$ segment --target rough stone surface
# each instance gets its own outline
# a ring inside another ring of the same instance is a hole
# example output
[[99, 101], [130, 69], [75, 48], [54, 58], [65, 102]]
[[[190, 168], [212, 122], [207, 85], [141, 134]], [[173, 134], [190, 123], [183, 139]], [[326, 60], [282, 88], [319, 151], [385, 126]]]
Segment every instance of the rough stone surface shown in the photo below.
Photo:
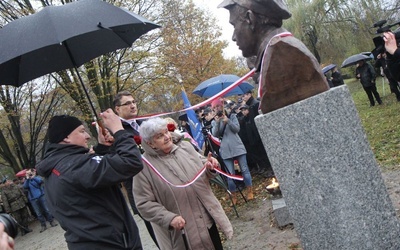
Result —
[[282, 227], [293, 223], [293, 222], [290, 216], [289, 211], [283, 198], [278, 198], [280, 199], [273, 199], [272, 202], [273, 213], [277, 223], [279, 227]]
[[267, 152], [277, 177], [296, 230], [301, 240], [304, 249], [400, 249], [400, 225], [383, 181], [381, 173], [365, 135], [354, 103], [346, 86], [341, 86], [267, 114], [257, 116], [255, 120]]

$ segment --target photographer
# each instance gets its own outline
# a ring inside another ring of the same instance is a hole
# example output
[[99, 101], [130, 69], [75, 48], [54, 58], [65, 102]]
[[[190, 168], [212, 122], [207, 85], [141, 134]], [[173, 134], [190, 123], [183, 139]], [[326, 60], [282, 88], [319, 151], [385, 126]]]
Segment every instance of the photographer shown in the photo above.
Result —
[[[26, 171], [26, 179], [23, 185], [24, 189], [28, 192], [28, 198], [34, 209], [38, 219], [41, 223], [41, 227], [40, 234], [47, 229], [46, 222], [46, 218], [50, 224], [52, 228], [58, 225], [53, 221], [54, 219], [49, 210], [46, 201], [42, 185], [43, 181], [41, 178], [36, 176], [36, 172], [33, 168]], [[44, 217], [43, 215], [44, 212]]]
[[[223, 160], [225, 165], [231, 174], [235, 174], [234, 167], [234, 160], [237, 160], [243, 176], [247, 191], [247, 200], [251, 200], [254, 199], [252, 188], [252, 178], [248, 166], [246, 158], [246, 150], [244, 145], [238, 134], [240, 127], [236, 114], [234, 114], [225, 111], [221, 100], [216, 100], [212, 102], [212, 107], [216, 114], [212, 123], [212, 134], [217, 137], [222, 138], [219, 151], [220, 155]], [[236, 202], [236, 187], [232, 179], [228, 178], [228, 186], [229, 190], [232, 194], [232, 198], [234, 205]]]
[[400, 49], [398, 48], [396, 38], [394, 33], [390, 32], [385, 32], [383, 38], [385, 42], [385, 48], [387, 52], [387, 65], [389, 70], [393, 77], [396, 81], [400, 81]]

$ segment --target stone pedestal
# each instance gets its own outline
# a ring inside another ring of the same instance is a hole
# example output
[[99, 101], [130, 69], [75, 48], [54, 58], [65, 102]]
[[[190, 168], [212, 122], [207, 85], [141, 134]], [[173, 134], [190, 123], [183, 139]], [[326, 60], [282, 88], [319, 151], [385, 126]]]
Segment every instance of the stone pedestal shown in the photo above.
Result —
[[272, 202], [273, 214], [279, 227], [282, 227], [293, 223], [293, 222], [290, 216], [289, 211], [286, 205], [284, 198], [281, 198], [277, 199], [273, 199]]
[[400, 225], [383, 181], [380, 171], [365, 135], [356, 109], [350, 94], [346, 86], [341, 86], [267, 114], [257, 116], [255, 120], [258, 129], [278, 180], [295, 228], [300, 238], [304, 249], [333, 249], [364, 249], [400, 249]]

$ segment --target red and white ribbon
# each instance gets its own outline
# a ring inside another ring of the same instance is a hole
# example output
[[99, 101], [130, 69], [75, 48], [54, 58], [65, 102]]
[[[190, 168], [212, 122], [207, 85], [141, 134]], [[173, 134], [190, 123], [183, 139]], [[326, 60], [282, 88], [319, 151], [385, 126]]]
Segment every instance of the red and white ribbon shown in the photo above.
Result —
[[[142, 159], [156, 174], [158, 176], [165, 182], [170, 185], [174, 187], [182, 188], [187, 187], [191, 185], [206, 171], [206, 167], [204, 166], [201, 168], [199, 172], [195, 175], [193, 179], [188, 182], [184, 184], [174, 184], [165, 178], [144, 156], [142, 156]], [[218, 168], [214, 168], [215, 171], [229, 178], [237, 180], [243, 181], [243, 177], [238, 175], [232, 175], [225, 172]]]
[[220, 92], [216, 94], [208, 99], [202, 102], [187, 108], [177, 111], [158, 113], [144, 115], [136, 117], [135, 119], [140, 120], [168, 115], [176, 113], [183, 112], [190, 110], [199, 108], [204, 106], [223, 96], [234, 88], [241, 84], [243, 82], [250, 77], [254, 75], [256, 69], [254, 68], [242, 77], [232, 84]]
[[221, 142], [222, 141], [218, 138], [214, 136], [208, 132], [208, 136], [213, 143], [219, 146], [220, 146]]

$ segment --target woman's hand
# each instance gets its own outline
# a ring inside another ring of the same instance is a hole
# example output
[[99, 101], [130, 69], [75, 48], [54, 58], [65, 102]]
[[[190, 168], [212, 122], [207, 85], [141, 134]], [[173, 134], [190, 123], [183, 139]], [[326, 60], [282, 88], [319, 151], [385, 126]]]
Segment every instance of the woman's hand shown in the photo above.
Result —
[[209, 152], [207, 157], [207, 161], [204, 165], [207, 169], [214, 170], [214, 168], [218, 168], [219, 167], [219, 163], [217, 159], [213, 157], [212, 158], [212, 154], [213, 153]]
[[170, 224], [170, 226], [176, 230], [182, 230], [186, 224], [186, 223], [182, 216], [177, 216], [173, 218]]
[[397, 48], [397, 45], [395, 35], [391, 32], [384, 32], [384, 34], [383, 38], [385, 42], [385, 45], [386, 51], [392, 55], [393, 55]]

